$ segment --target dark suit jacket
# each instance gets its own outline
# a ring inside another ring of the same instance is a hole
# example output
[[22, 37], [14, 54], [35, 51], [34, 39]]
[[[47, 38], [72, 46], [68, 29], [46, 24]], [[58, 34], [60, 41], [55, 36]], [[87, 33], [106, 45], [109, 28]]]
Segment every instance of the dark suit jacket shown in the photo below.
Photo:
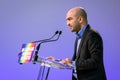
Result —
[[[78, 51], [77, 56], [76, 53], [76, 48], [77, 40], [76, 38], [75, 45], [75, 49], [74, 54], [72, 60], [75, 60], [76, 58], [76, 67], [78, 80], [106, 80], [106, 78], [103, 62], [103, 42], [101, 36], [95, 31], [88, 25], [84, 33], [83, 32], [83, 36], [82, 36]], [[72, 80], [76, 80], [73, 76]]]

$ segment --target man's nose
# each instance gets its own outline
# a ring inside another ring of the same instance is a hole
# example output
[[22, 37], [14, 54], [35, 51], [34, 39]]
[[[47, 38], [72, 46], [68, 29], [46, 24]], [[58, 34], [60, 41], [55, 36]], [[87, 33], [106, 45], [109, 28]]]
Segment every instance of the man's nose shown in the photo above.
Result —
[[71, 23], [67, 22], [67, 26], [70, 26], [70, 24]]

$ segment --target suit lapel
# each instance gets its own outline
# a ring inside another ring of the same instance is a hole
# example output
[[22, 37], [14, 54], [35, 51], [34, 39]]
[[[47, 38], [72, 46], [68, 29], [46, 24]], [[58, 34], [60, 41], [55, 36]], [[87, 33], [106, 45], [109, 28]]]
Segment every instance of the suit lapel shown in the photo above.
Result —
[[76, 58], [76, 56], [77, 44], [78, 40], [77, 36], [75, 41], [74, 48], [74, 54], [72, 58], [73, 62]]
[[90, 29], [90, 26], [88, 25], [84, 33], [83, 34], [82, 38], [81, 39], [81, 40], [78, 51], [77, 56], [78, 59], [80, 56], [80, 52], [83, 44], [85, 40], [87, 34]]

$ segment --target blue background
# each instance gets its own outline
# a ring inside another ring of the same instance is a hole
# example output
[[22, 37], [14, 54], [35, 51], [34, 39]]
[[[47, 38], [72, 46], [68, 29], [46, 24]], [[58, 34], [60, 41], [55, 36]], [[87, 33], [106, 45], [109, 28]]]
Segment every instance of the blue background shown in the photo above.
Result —
[[[104, 60], [105, 68], [108, 80], [119, 80], [120, 78], [119, 73], [120, 75], [120, 57], [119, 59], [120, 53], [120, 26], [119, 28], [120, 22], [120, 0], [0, 0], [0, 80], [37, 80], [38, 73], [40, 65], [39, 63], [36, 64], [28, 63], [21, 65], [18, 64], [18, 56], [17, 56], [23, 43], [27, 43], [35, 40], [44, 39], [48, 38], [53, 35], [56, 30], [62, 30], [63, 32], [59, 40], [55, 42], [51, 43], [42, 44], [42, 45], [39, 51], [39, 56], [45, 57], [50, 56], [54, 56], [57, 58], [67, 58], [65, 57], [71, 58], [73, 54], [73, 53], [75, 34], [70, 32], [69, 28], [67, 27], [65, 18], [66, 16], [67, 11], [73, 7], [77, 6], [81, 6], [84, 7], [88, 14], [88, 20], [90, 25], [95, 29], [99, 31], [103, 39], [104, 43]], [[49, 75], [48, 80], [71, 80], [71, 70], [63, 70], [51, 68], [50, 74]]]

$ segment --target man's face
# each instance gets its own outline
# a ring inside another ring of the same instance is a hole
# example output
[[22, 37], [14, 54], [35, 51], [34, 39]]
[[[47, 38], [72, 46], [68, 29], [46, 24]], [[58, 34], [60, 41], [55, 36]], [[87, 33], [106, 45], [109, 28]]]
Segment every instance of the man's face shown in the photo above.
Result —
[[73, 32], [78, 32], [80, 29], [79, 17], [77, 16], [76, 15], [75, 11], [71, 11], [67, 13], [66, 17], [67, 27], [68, 25], [72, 33]]

